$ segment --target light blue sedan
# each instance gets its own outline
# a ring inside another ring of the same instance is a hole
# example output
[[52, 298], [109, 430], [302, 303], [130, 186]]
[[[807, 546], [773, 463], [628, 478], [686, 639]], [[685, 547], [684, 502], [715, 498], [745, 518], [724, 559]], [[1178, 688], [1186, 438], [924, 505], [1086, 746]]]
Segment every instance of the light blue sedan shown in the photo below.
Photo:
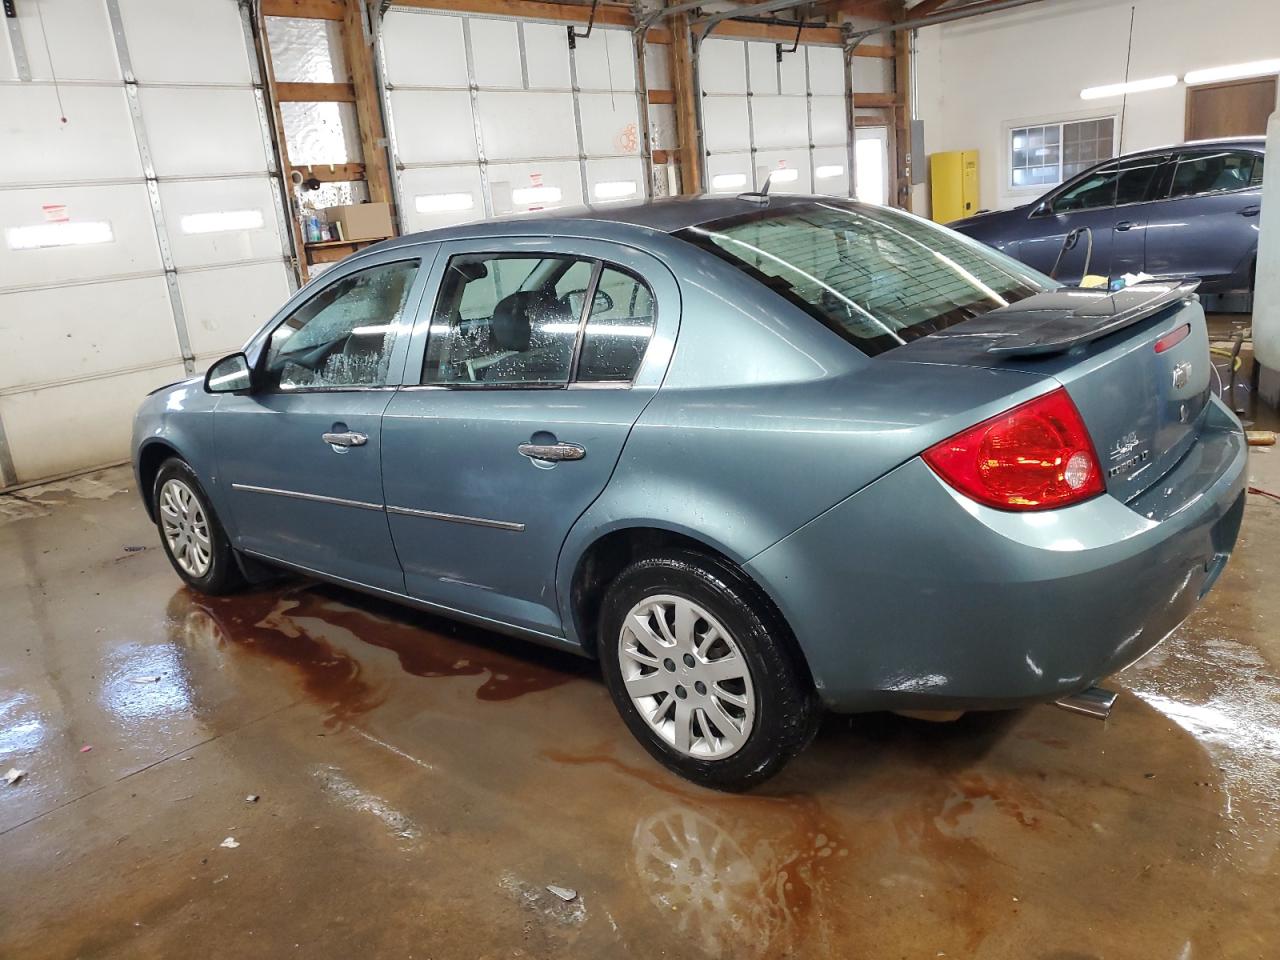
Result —
[[934, 714], [1053, 701], [1105, 714], [1110, 698], [1093, 685], [1145, 653], [1185, 619], [1219, 574], [1235, 543], [1243, 509], [1246, 446], [1239, 423], [1211, 391], [1206, 324], [1192, 284], [1149, 284], [1114, 293], [1066, 288], [973, 241], [904, 213], [828, 197], [685, 199], [459, 227], [391, 240], [343, 261], [297, 292], [245, 347], [196, 379], [156, 391], [135, 418], [134, 462], [140, 489], [178, 575], [197, 590], [221, 594], [285, 568], [597, 658], [624, 721], [654, 757], [687, 778], [716, 788], [744, 789], [774, 774], [811, 739], [821, 712], [893, 709]]

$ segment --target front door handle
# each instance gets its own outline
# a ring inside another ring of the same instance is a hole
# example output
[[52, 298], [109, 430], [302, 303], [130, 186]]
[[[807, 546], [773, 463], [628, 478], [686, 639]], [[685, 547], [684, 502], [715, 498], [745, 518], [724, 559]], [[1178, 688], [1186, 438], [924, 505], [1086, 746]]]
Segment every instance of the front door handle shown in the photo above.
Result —
[[1260, 212], [1260, 204], [1252, 204], [1247, 206], [1246, 206], [1237, 211], [1241, 216], [1248, 217], [1257, 216]]
[[539, 461], [554, 462], [582, 460], [586, 454], [585, 448], [577, 443], [556, 442], [546, 444], [522, 443], [518, 445], [517, 450], [523, 456]]
[[1134, 222], [1125, 220], [1118, 222], [1115, 227], [1116, 231], [1121, 232], [1130, 230], [1134, 226]]
[[327, 444], [334, 447], [356, 447], [365, 445], [369, 439], [366, 434], [349, 431], [347, 432], [329, 432], [322, 434], [322, 440]]

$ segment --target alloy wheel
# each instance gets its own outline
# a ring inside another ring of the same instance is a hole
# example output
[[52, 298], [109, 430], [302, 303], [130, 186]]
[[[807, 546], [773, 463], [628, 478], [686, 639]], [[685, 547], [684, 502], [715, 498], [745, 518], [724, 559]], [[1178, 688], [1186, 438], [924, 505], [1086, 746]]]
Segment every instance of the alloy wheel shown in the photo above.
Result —
[[184, 572], [195, 578], [202, 578], [208, 573], [212, 562], [212, 542], [207, 518], [199, 500], [190, 486], [178, 479], [169, 479], [162, 486], [159, 499], [159, 510], [162, 532], [174, 560]]

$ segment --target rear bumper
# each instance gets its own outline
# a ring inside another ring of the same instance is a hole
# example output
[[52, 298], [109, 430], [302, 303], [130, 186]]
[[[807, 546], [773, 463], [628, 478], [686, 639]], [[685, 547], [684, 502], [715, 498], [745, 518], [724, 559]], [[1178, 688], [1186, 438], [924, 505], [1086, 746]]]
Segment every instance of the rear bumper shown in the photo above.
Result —
[[798, 638], [825, 704], [840, 711], [887, 709], [992, 709], [1050, 700], [1086, 687], [1138, 659], [1181, 623], [1211, 586], [1235, 544], [1243, 511], [1247, 448], [1240, 424], [1216, 399], [1199, 442], [1155, 488], [1126, 505], [1108, 495], [1058, 511], [1014, 514], [983, 507], [952, 491], [919, 458], [906, 463], [755, 557], [747, 567], [773, 596]]

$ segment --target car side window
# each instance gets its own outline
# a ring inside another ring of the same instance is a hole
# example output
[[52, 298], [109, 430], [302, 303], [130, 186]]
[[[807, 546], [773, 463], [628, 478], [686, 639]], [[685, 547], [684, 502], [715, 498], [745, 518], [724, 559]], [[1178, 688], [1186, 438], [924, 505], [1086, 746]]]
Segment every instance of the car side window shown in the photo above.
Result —
[[555, 386], [568, 383], [586, 289], [589, 285], [594, 262], [582, 257], [490, 254], [462, 254], [449, 259], [433, 312], [421, 380], [422, 384], [496, 386], [526, 385]]
[[1107, 164], [1089, 173], [1053, 200], [1053, 213], [1060, 213], [1141, 202], [1147, 199], [1150, 187], [1157, 170], [1166, 157], [1155, 156], [1135, 158], [1124, 162]]
[[1175, 198], [1246, 189], [1254, 184], [1255, 154], [1243, 151], [1224, 150], [1197, 154], [1181, 154], [1176, 158], [1168, 198]]
[[635, 276], [614, 267], [604, 267], [601, 273], [585, 328], [580, 352], [576, 379], [580, 382], [630, 382], [636, 374], [654, 329], [655, 320], [654, 299], [647, 285]]
[[391, 353], [419, 261], [415, 260], [385, 264], [358, 271], [340, 279], [320, 291], [274, 329], [269, 338], [263, 371], [269, 386], [283, 390], [387, 386]]

